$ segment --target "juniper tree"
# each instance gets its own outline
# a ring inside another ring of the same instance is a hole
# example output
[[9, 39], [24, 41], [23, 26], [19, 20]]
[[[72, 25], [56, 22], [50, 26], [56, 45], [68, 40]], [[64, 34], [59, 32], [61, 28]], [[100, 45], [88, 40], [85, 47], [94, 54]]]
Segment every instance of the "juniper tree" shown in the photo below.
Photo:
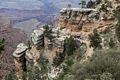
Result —
[[49, 29], [51, 28], [47, 25], [43, 26], [44, 30], [44, 34], [43, 32], [44, 37], [46, 37], [50, 39], [50, 40], [55, 37], [52, 36], [53, 31], [52, 33], [52, 29]]
[[85, 8], [86, 4], [86, 0], [80, 0], [79, 6], [80, 4], [82, 8]]
[[89, 35], [90, 43], [90, 47], [94, 47], [94, 49], [99, 48], [101, 48], [101, 43], [102, 41], [100, 35], [99, 35], [97, 30], [95, 29], [93, 32], [93, 34]]
[[115, 32], [116, 30], [116, 35], [118, 39], [119, 43], [120, 41], [120, 6], [116, 8], [118, 9], [115, 10], [115, 17], [117, 18], [118, 22], [117, 21]]
[[5, 39], [4, 38], [0, 40], [0, 54], [4, 49], [4, 45]]
[[70, 56], [71, 55], [73, 54], [77, 47], [77, 46], [76, 42], [72, 36], [69, 37], [71, 38], [66, 38], [65, 41], [65, 45], [64, 43], [65, 47], [65, 51], [66, 55]]
[[93, 8], [95, 6], [95, 2], [94, 2], [91, 0], [87, 3], [87, 8]]
[[110, 37], [109, 46], [110, 48], [114, 48], [115, 47], [115, 43], [113, 39], [111, 38]]

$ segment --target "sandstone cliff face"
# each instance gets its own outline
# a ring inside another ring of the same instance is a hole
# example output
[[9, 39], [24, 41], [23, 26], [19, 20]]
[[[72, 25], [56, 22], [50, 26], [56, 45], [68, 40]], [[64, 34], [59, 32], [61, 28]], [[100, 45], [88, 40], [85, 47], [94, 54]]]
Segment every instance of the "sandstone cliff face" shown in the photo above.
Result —
[[45, 49], [44, 52], [46, 57], [48, 58], [50, 63], [52, 64], [53, 60], [53, 58], [57, 55], [62, 54], [64, 51], [64, 39], [56, 38], [55, 38], [51, 41], [47, 38], [45, 40], [45, 47], [44, 45]]
[[[113, 29], [113, 25], [114, 27], [116, 23], [116, 20], [114, 16], [114, 10], [116, 10], [116, 9], [120, 4], [120, 2], [117, 0], [107, 0], [109, 1], [102, 0], [101, 3], [97, 4], [95, 9], [89, 8], [91, 9], [85, 8], [86, 9], [82, 8], [83, 9], [79, 8], [64, 8], [60, 11], [60, 15], [58, 23], [58, 27], [59, 27], [61, 31], [59, 32], [62, 32], [67, 35], [68, 34], [72, 35], [75, 38], [81, 42], [85, 43], [87, 47], [86, 54], [85, 52], [86, 59], [92, 55], [93, 51], [93, 49], [89, 47], [90, 44], [88, 36], [90, 34], [92, 34], [94, 29], [97, 29], [102, 39], [102, 42], [103, 48], [107, 49], [108, 47], [108, 46], [107, 44], [106, 46], [106, 41], [105, 36], [106, 36], [108, 35], [103, 33], [103, 32], [110, 28], [110, 29], [115, 30]], [[110, 40], [110, 38], [113, 38], [112, 36], [110, 37], [107, 39]], [[111, 34], [111, 35], [115, 35], [113, 34], [115, 33]], [[112, 31], [114, 32], [116, 31]], [[102, 33], [104, 34], [101, 34]], [[116, 40], [115, 41], [116, 43]], [[108, 43], [109, 41], [107, 43], [108, 44]]]
[[84, 23], [87, 19], [89, 13], [91, 12], [95, 12], [97, 10], [93, 9], [88, 9], [74, 8], [66, 9], [68, 8], [63, 8], [60, 12], [60, 16], [58, 26], [60, 26], [62, 28], [66, 28], [71, 30], [72, 31], [81, 31], [83, 28], [83, 21]]
[[70, 30], [71, 31], [76, 32], [85, 31], [83, 32], [88, 32], [92, 31], [96, 28], [100, 28], [104, 26], [112, 24], [114, 22], [114, 18], [113, 13], [114, 15], [114, 10], [115, 10], [118, 5], [119, 7], [119, 1], [115, 0], [110, 0], [106, 1], [104, 0], [98, 5], [97, 5], [95, 9], [89, 8], [91, 9], [85, 8], [64, 8], [60, 11], [60, 15], [58, 23], [58, 27], [63, 28], [61, 29], [65, 28]]

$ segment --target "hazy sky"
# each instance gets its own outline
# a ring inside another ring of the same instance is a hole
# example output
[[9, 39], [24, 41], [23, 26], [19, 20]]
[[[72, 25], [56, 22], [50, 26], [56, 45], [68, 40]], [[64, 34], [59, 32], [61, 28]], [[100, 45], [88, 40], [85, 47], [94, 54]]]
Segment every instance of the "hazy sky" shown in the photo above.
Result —
[[40, 7], [44, 4], [42, 3], [38, 0], [0, 0], [0, 8], [9, 8], [22, 9], [40, 9]]
[[[52, 3], [57, 6], [64, 6], [68, 4], [69, 2], [75, 6], [81, 1], [79, 0], [0, 0], [0, 8], [8, 8], [12, 9], [10, 8], [15, 9], [30, 9], [28, 10], [36, 9], [40, 9], [44, 4], [46, 2]], [[87, 1], [89, 0], [85, 0]]]

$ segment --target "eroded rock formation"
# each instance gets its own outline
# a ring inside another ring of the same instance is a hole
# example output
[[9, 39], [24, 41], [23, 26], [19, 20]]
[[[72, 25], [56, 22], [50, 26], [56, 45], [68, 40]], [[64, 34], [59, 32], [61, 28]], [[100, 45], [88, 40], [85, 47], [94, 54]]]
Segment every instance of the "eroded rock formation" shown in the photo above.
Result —
[[[18, 57], [20, 58], [22, 57], [24, 58], [23, 54], [26, 54], [26, 55], [25, 59], [30, 62], [31, 61], [33, 62], [34, 66], [37, 66], [39, 62], [40, 55], [42, 55], [46, 56], [52, 65], [53, 59], [56, 55], [56, 54], [60, 54], [64, 53], [64, 49], [65, 49], [64, 43], [65, 39], [70, 37], [71, 35], [78, 43], [78, 45], [82, 43], [85, 44], [86, 48], [85, 49], [85, 58], [82, 62], [86, 61], [88, 57], [92, 56], [93, 52], [93, 48], [88, 46], [90, 46], [89, 34], [93, 33], [93, 30], [96, 29], [100, 32], [98, 33], [105, 31], [106, 28], [110, 28], [109, 27], [114, 25], [115, 18], [113, 14], [113, 9], [114, 11], [118, 4], [118, 3], [113, 4], [111, 0], [110, 0], [107, 2], [102, 1], [95, 9], [89, 8], [91, 9], [87, 8], [83, 9], [84, 8], [72, 8], [66, 9], [68, 8], [63, 8], [60, 12], [59, 23], [58, 21], [58, 26], [54, 28], [52, 28], [53, 34], [52, 32], [52, 36], [54, 36], [54, 38], [52, 40], [45, 36], [44, 34], [44, 30], [45, 29], [41, 28], [37, 30], [34, 30], [31, 36], [32, 45], [30, 50], [26, 49], [23, 52], [25, 53], [22, 53], [22, 51], [18, 52], [21, 53], [16, 55], [22, 55]], [[19, 61], [21, 59], [18, 59], [17, 61], [15, 57], [16, 68], [20, 68], [21, 67], [19, 64], [25, 65], [24, 63]], [[17, 50], [20, 48], [18, 47], [16, 48], [18, 48]], [[115, 1], [116, 3], [116, 0]]]
[[22, 43], [20, 43], [17, 47], [17, 48], [13, 54], [15, 64], [16, 70], [16, 72], [18, 80], [25, 80], [26, 64], [26, 57], [25, 59], [26, 52], [28, 47], [26, 46]]
[[67, 9], [68, 8], [63, 8], [60, 12], [60, 16], [58, 26], [62, 28], [66, 28], [71, 30], [72, 31], [81, 31], [83, 27], [84, 23], [84, 21], [85, 23], [87, 19], [89, 22], [88, 18], [88, 14], [92, 12], [96, 12], [96, 9], [90, 9], [86, 8], [88, 9], [84, 8], [86, 9], [77, 8], [73, 8]]

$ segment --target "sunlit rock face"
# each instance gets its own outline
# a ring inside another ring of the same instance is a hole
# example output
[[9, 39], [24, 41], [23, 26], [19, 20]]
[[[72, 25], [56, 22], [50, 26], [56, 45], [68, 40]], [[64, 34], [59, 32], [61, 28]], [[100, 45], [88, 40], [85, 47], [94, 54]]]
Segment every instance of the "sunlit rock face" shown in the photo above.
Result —
[[[87, 32], [93, 31], [95, 28], [99, 28], [101, 25], [101, 23], [103, 27], [104, 26], [110, 24], [114, 21], [115, 17], [114, 16], [114, 10], [119, 6], [120, 2], [116, 0], [110, 0], [106, 1], [105, 0], [101, 1], [97, 6], [96, 4], [95, 8], [64, 8], [60, 11], [60, 15], [58, 23], [58, 27], [62, 28], [60, 29], [64, 29], [64, 28], [69, 30], [73, 32], [78, 32], [82, 31]], [[106, 6], [105, 8], [102, 6]]]
[[63, 8], [60, 12], [60, 16], [58, 26], [62, 28], [66, 28], [71, 30], [72, 31], [78, 31], [82, 30], [83, 23], [82, 25], [82, 23], [86, 21], [87, 21], [88, 14], [92, 12], [95, 12], [96, 10], [96, 9], [82, 8]]
[[[32, 45], [30, 50], [26, 49], [26, 47], [22, 45], [17, 47], [17, 51], [14, 52], [16, 53], [12, 53], [17, 55], [14, 55], [15, 59], [16, 68], [17, 68], [16, 71], [20, 69], [21, 68], [22, 70], [21, 65], [25, 64], [23, 62], [23, 61], [25, 58], [28, 62], [31, 59], [33, 62], [34, 66], [37, 66], [40, 58], [41, 54], [45, 56], [49, 61], [49, 62], [51, 65], [53, 61], [55, 56], [64, 53], [65, 48], [66, 48], [64, 43], [65, 39], [70, 37], [71, 36], [74, 38], [78, 45], [79, 46], [83, 49], [83, 53], [85, 54], [85, 58], [82, 62], [86, 61], [88, 58], [92, 56], [93, 52], [93, 48], [90, 47], [89, 44], [90, 46], [89, 34], [93, 33], [93, 30], [96, 29], [97, 29], [99, 33], [105, 31], [105, 28], [108, 28], [113, 24], [114, 20], [115, 20], [110, 7], [107, 7], [107, 12], [103, 9], [101, 9], [102, 5], [104, 2], [104, 1], [98, 6], [98, 9], [84, 8], [64, 8], [60, 11], [60, 15], [57, 28], [52, 28], [52, 31], [54, 31], [50, 34], [54, 36], [54, 38], [50, 39], [50, 38], [44, 35], [44, 29], [42, 28], [35, 30], [33, 30], [31, 37], [31, 39]], [[62, 70], [58, 68], [50, 68], [53, 69], [49, 75], [49, 73], [47, 74], [53, 78], [60, 74], [57, 73], [62, 71]], [[20, 62], [18, 61], [20, 60], [15, 58], [17, 58], [19, 57], [22, 62]], [[20, 71], [19, 74], [17, 72], [19, 78], [21, 72]], [[24, 54], [26, 54], [27, 57], [24, 58]], [[111, 6], [115, 6], [113, 5], [111, 4]], [[107, 4], [106, 2], [105, 7]], [[95, 17], [98, 16], [98, 18]]]
[[44, 30], [42, 28], [38, 30], [34, 30], [31, 35], [32, 46], [30, 52], [31, 52], [33, 57], [33, 61], [34, 65], [38, 65], [40, 56], [43, 52], [44, 46], [44, 39], [43, 32]]
[[31, 39], [33, 43], [33, 45], [37, 46], [39, 49], [39, 46], [43, 46], [44, 44], [44, 43], [43, 30], [34, 30], [31, 36]]

